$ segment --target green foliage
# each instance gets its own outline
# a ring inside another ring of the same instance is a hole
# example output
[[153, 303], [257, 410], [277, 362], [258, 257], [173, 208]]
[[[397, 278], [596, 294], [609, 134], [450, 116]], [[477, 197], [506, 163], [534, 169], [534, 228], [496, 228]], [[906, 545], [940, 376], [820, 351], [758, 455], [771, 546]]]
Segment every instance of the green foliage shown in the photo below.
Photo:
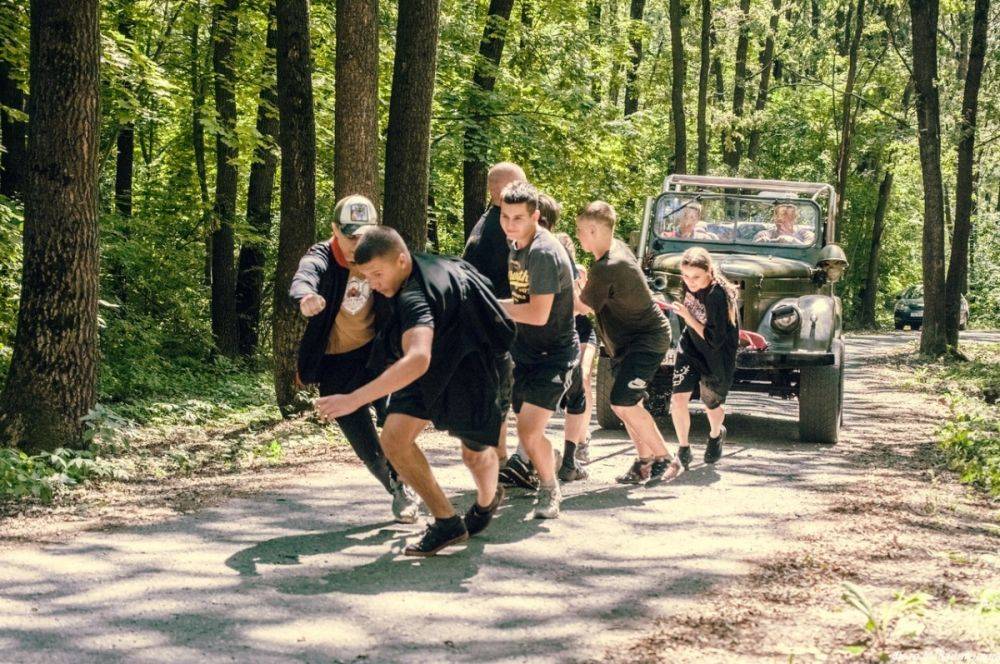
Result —
[[10, 362], [16, 329], [17, 313], [20, 290], [20, 280], [22, 257], [21, 231], [23, 223], [23, 212], [19, 204], [0, 196], [0, 375], [5, 375]]
[[868, 599], [860, 588], [848, 582], [842, 582], [842, 596], [844, 602], [859, 612], [865, 620], [864, 629], [870, 636], [867, 644], [857, 644], [847, 647], [848, 652], [858, 655], [868, 651], [873, 653], [881, 660], [887, 660], [886, 650], [902, 641], [915, 637], [923, 632], [924, 624], [918, 619], [923, 616], [932, 596], [926, 593], [920, 592], [909, 594], [904, 591], [896, 592], [893, 601], [876, 606]]
[[89, 451], [71, 450], [60, 448], [53, 452], [30, 456], [16, 449], [0, 448], [0, 500], [32, 498], [44, 502], [50, 502], [59, 490], [76, 486], [91, 480], [109, 477], [113, 474], [112, 466], [104, 459]]

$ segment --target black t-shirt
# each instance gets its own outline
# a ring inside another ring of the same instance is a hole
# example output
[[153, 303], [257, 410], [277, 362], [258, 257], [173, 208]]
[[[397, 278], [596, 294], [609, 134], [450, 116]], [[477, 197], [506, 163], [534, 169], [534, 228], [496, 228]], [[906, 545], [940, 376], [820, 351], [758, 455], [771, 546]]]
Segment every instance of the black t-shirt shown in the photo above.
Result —
[[409, 330], [416, 327], [427, 327], [434, 328], [434, 318], [431, 306], [415, 275], [411, 275], [391, 300], [395, 316], [399, 323], [397, 328], [399, 332], [390, 339], [393, 361], [400, 359], [403, 355], [402, 342], [402, 336]]
[[609, 354], [614, 357], [629, 351], [664, 353], [669, 349], [669, 326], [665, 316], [655, 303], [639, 264], [629, 248], [616, 238], [607, 253], [592, 264], [588, 274], [587, 282], [580, 296], [581, 301], [594, 310], [599, 334]]
[[492, 282], [494, 293], [498, 299], [505, 299], [511, 296], [507, 267], [509, 249], [507, 239], [500, 223], [500, 207], [492, 204], [480, 218], [471, 232], [462, 257]]
[[696, 319], [704, 325], [704, 336], [698, 334], [687, 326], [681, 338], [680, 349], [704, 378], [722, 385], [730, 385], [734, 376], [739, 337], [738, 318], [735, 324], [730, 318], [730, 304], [729, 299], [722, 285], [714, 282], [707, 287], [694, 293], [685, 289], [684, 304]]
[[545, 325], [531, 325], [517, 322], [517, 335], [511, 353], [516, 363], [529, 364], [552, 361], [571, 363], [580, 352], [574, 324], [573, 267], [566, 250], [550, 232], [540, 227], [528, 247], [519, 249], [511, 248], [509, 255], [509, 279], [512, 300], [516, 304], [528, 303], [533, 295], [554, 294], [554, 300]]

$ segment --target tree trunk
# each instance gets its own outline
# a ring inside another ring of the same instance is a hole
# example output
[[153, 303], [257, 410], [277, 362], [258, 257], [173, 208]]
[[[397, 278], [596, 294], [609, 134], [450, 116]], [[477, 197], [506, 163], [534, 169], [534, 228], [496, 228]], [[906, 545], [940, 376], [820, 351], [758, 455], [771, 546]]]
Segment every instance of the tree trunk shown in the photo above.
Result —
[[24, 182], [27, 170], [27, 123], [11, 114], [7, 108], [23, 112], [25, 108], [25, 96], [18, 86], [10, 63], [0, 58], [0, 108], [0, 134], [3, 150], [0, 154], [0, 194], [9, 198], [20, 198], [24, 190]]
[[[588, 26], [590, 34], [590, 42], [594, 52], [598, 51], [602, 46], [603, 38], [602, 40], [601, 22], [603, 13], [601, 0], [588, 0], [587, 7]], [[602, 99], [602, 94], [603, 72], [600, 72], [591, 59], [591, 96], [595, 102], [600, 103]]]
[[274, 349], [274, 380], [277, 404], [286, 417], [295, 409], [296, 350], [305, 324], [288, 293], [299, 260], [315, 239], [315, 127], [311, 73], [311, 46], [309, 28], [309, 0], [280, 0], [277, 5], [277, 72], [281, 159], [280, 231], [274, 289], [273, 345]]
[[876, 328], [876, 323], [875, 309], [878, 290], [879, 270], [879, 257], [881, 241], [885, 226], [885, 218], [891, 193], [894, 175], [890, 167], [885, 173], [880, 184], [873, 224], [866, 276], [866, 280], [862, 295], [861, 311], [859, 318], [859, 325], [863, 328]]
[[630, 22], [628, 30], [631, 51], [629, 64], [626, 70], [626, 76], [624, 98], [624, 116], [629, 116], [637, 112], [639, 107], [638, 72], [643, 57], [643, 44], [641, 30], [645, 5], [645, 0], [631, 0], [630, 9]]
[[204, 138], [204, 126], [200, 117], [205, 103], [205, 85], [201, 70], [201, 56], [199, 42], [201, 7], [201, 0], [196, 0], [192, 7], [193, 12], [190, 36], [189, 34], [191, 69], [190, 76], [192, 95], [192, 143], [198, 180], [201, 206], [201, 227], [204, 233], [205, 241], [204, 284], [211, 285], [212, 254], [211, 231], [206, 222], [209, 218], [209, 199]]
[[491, 98], [504, 47], [507, 27], [513, 5], [513, 0], [491, 0], [489, 6], [472, 82], [468, 95], [466, 111], [467, 121], [464, 135], [463, 190], [463, 206], [464, 238], [468, 237], [485, 208], [486, 197], [487, 155], [489, 139], [488, 128], [493, 107]]
[[740, 135], [741, 130], [738, 126], [739, 121], [742, 117], [746, 90], [746, 61], [749, 42], [750, 6], [750, 0], [740, 0], [740, 24], [735, 59], [735, 71], [732, 109], [734, 126], [723, 133], [723, 160], [733, 174], [737, 172], [742, 155], [742, 139]]
[[368, 198], [379, 208], [379, 197], [378, 75], [379, 71], [378, 0], [337, 0], [335, 83], [336, 87], [334, 168], [335, 194], [337, 199], [353, 194], [361, 194]]
[[[117, 212], [121, 217], [132, 217], [132, 198], [135, 128], [134, 123], [131, 118], [120, 127], [117, 137], [117, 150], [115, 184], [115, 204]], [[129, 3], [123, 5], [121, 18], [119, 22], [119, 31], [124, 38], [131, 39], [133, 20], [131, 13], [133, 9]], [[131, 84], [126, 80], [125, 87], [130, 88]]]
[[213, 336], [217, 348], [224, 356], [235, 357], [238, 351], [237, 325], [235, 301], [235, 271], [234, 258], [235, 244], [233, 226], [235, 219], [238, 179], [236, 160], [238, 156], [236, 129], [236, 113], [234, 51], [237, 36], [238, 0], [224, 0], [213, 9], [213, 60], [215, 99], [218, 127], [216, 139], [216, 185], [212, 242], [211, 320]]
[[385, 173], [385, 199], [384, 222], [398, 230], [411, 249], [422, 251], [425, 247], [427, 227], [427, 203], [429, 180], [429, 141], [431, 106], [433, 96], [438, 34], [438, 0], [407, 0], [400, 2], [396, 36], [396, 50], [390, 102]]
[[856, 24], [850, 43], [848, 56], [849, 60], [847, 77], [843, 96], [841, 126], [841, 138], [838, 152], [836, 189], [837, 199], [835, 242], [840, 242], [843, 224], [843, 214], [846, 196], [846, 190], [850, 159], [850, 150], [854, 126], [854, 115], [851, 111], [856, 77], [859, 46], [864, 26], [865, 0], [859, 0], [855, 8]]
[[774, 58], [775, 43], [781, 11], [781, 0], [772, 0], [772, 12], [769, 22], [769, 31], [765, 41], [765, 45], [760, 57], [761, 71], [758, 90], [754, 108], [756, 117], [753, 128], [750, 134], [747, 155], [748, 162], [754, 162], [759, 151], [761, 139], [760, 116], [766, 107]]
[[686, 123], [684, 105], [684, 87], [686, 75], [686, 66], [682, 33], [681, 28], [681, 0], [669, 0], [669, 7], [671, 42], [672, 79], [671, 86], [671, 96], [672, 116], [675, 142], [674, 149], [674, 173], [687, 173], [686, 153], [687, 149], [686, 136]]
[[937, 48], [938, 0], [909, 0], [912, 22], [913, 73], [915, 84], [919, 147], [924, 196], [924, 216], [922, 257], [924, 302], [924, 315], [919, 352], [926, 356], [939, 357], [946, 351], [944, 291], [945, 284], [943, 191], [941, 165], [940, 110], [937, 83]]
[[706, 174], [708, 169], [708, 151], [707, 108], [708, 92], [710, 72], [712, 7], [711, 0], [701, 0], [700, 64], [699, 69], [697, 120], [697, 174], [702, 175]]
[[99, 259], [98, 240], [98, 200], [100, 57], [99, 3], [95, 0], [66, 3], [59, 0], [32, 0], [30, 7], [30, 90], [24, 225], [24, 258], [17, 329], [10, 367], [2, 399], [2, 438], [29, 451], [81, 446], [83, 426], [81, 420], [95, 404], [98, 361], [97, 328]]
[[276, 44], [275, 7], [272, 2], [269, 11], [269, 20], [266, 38], [264, 67], [257, 111], [256, 128], [261, 138], [255, 148], [253, 162], [250, 169], [246, 216], [252, 234], [241, 246], [238, 262], [235, 301], [238, 325], [239, 355], [250, 359], [258, 348], [266, 251], [272, 223], [272, 202], [277, 160], [275, 146], [279, 130], [276, 110], [278, 104], [275, 77], [275, 50]]
[[723, 105], [725, 97], [725, 91], [722, 66], [721, 57], [717, 49], [717, 36], [714, 26], [710, 28], [710, 45], [713, 52], [712, 67], [712, 76], [714, 79], [714, 100], [716, 105]]
[[960, 300], [968, 282], [969, 243], [972, 227], [971, 218], [974, 201], [974, 175], [973, 164], [979, 95], [987, 43], [987, 29], [989, 10], [989, 0], [976, 0], [972, 25], [972, 30], [962, 107], [962, 115], [959, 126], [960, 132], [957, 154], [957, 165], [954, 226], [945, 291], [946, 338], [948, 345], [957, 348], [959, 340]]

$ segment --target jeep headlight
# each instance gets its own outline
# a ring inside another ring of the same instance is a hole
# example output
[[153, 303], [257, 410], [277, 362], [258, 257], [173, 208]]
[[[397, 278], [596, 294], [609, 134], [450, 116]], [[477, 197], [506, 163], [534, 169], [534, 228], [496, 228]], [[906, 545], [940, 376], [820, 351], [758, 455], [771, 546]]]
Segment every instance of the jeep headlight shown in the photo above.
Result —
[[801, 315], [797, 307], [790, 305], [779, 305], [772, 310], [770, 323], [772, 328], [777, 332], [785, 334], [789, 334], [798, 330], [801, 325]]

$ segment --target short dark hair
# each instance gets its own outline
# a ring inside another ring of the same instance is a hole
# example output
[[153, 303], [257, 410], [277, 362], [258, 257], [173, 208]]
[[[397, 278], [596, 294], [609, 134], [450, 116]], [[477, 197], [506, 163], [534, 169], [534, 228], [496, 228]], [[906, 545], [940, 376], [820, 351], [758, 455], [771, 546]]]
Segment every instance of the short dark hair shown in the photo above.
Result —
[[613, 230], [614, 230], [617, 220], [617, 215], [613, 207], [609, 204], [603, 201], [597, 200], [588, 204], [578, 216], [578, 219], [587, 219], [595, 221]]
[[553, 197], [541, 192], [538, 196], [538, 209], [540, 213], [539, 224], [551, 231], [555, 229], [561, 214], [561, 206]]
[[360, 239], [355, 249], [354, 256], [356, 264], [361, 265], [368, 263], [375, 258], [394, 257], [408, 250], [404, 241], [397, 231], [390, 227], [384, 226], [376, 226], [367, 231]]
[[525, 180], [518, 180], [512, 182], [505, 186], [501, 193], [501, 202], [508, 204], [516, 204], [525, 203], [529, 214], [533, 214], [538, 208], [538, 202], [539, 194], [537, 189]]

